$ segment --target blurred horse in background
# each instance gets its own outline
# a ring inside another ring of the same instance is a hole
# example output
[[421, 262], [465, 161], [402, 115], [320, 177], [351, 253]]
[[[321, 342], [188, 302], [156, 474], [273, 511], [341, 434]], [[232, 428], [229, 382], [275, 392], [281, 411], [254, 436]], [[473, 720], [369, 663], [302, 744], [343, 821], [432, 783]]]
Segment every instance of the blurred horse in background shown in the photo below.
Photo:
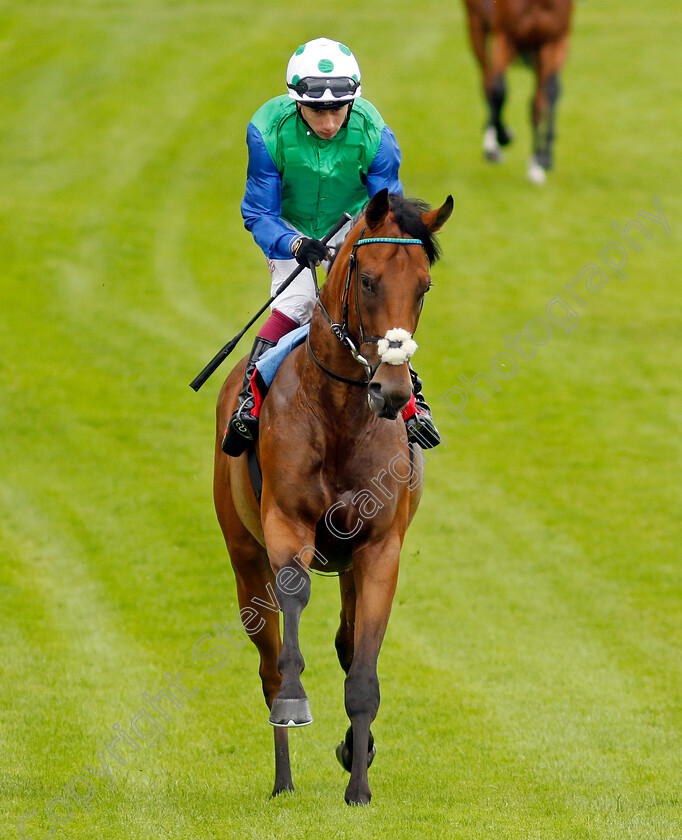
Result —
[[534, 70], [537, 82], [531, 105], [531, 113], [533, 128], [533, 151], [528, 168], [528, 178], [534, 183], [544, 183], [547, 171], [553, 166], [552, 148], [555, 132], [556, 107], [560, 92], [559, 73], [567, 57], [573, 0], [464, 0], [468, 16], [469, 31], [474, 51], [482, 72], [485, 95], [489, 108], [489, 119], [484, 133], [483, 150], [485, 158], [492, 162], [500, 162], [503, 158], [502, 148], [511, 142], [512, 134], [503, 123], [502, 112], [506, 96], [505, 72], [513, 59], [519, 55]]

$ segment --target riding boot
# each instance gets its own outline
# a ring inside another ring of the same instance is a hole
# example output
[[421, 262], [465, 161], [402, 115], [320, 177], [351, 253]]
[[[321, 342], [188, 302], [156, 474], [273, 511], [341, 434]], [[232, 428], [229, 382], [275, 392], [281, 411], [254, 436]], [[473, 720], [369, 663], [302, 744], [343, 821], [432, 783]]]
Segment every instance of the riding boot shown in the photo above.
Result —
[[424, 449], [433, 448], [441, 443], [441, 438], [432, 418], [431, 411], [422, 393], [422, 381], [410, 364], [409, 369], [417, 412], [405, 421], [408, 441], [417, 443]]
[[225, 453], [234, 457], [240, 455], [250, 443], [254, 442], [258, 436], [258, 418], [251, 413], [255, 407], [255, 401], [251, 386], [251, 379], [258, 361], [265, 351], [276, 345], [275, 341], [258, 336], [255, 340], [246, 367], [241, 391], [238, 397], [238, 405], [229, 422], [222, 443], [222, 448]]

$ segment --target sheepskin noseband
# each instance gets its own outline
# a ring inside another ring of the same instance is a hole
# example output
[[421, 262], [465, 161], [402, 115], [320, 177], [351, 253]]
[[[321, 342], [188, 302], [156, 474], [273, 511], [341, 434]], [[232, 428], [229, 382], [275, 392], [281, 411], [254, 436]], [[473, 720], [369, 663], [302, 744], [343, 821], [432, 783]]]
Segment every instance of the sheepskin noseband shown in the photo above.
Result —
[[387, 331], [385, 337], [379, 340], [377, 346], [379, 355], [381, 362], [393, 365], [400, 365], [408, 362], [415, 352], [418, 346], [408, 331], [401, 328], [394, 328]]

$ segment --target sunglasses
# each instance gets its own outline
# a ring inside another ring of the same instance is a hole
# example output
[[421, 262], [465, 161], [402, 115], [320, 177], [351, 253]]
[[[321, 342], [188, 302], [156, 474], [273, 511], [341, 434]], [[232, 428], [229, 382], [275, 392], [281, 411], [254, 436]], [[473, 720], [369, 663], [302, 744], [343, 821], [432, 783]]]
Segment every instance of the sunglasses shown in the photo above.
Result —
[[287, 84], [288, 88], [292, 89], [301, 96], [305, 95], [315, 99], [322, 97], [328, 88], [332, 95], [337, 98], [344, 96], [349, 96], [353, 95], [359, 86], [359, 82], [351, 78], [345, 77], [328, 78], [320, 77], [306, 77], [293, 84]]

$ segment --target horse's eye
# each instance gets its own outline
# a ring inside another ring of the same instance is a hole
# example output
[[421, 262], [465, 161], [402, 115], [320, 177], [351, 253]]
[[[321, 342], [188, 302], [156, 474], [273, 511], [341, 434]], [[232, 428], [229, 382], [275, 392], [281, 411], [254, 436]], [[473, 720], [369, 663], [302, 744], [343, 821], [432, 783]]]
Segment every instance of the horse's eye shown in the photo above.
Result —
[[366, 275], [362, 275], [361, 278], [361, 284], [364, 290], [372, 291], [372, 287], [370, 278]]
[[417, 298], [421, 303], [423, 305], [424, 298], [427, 292], [428, 293], [430, 289], [432, 284], [430, 283], [423, 288], [418, 290], [417, 294]]

